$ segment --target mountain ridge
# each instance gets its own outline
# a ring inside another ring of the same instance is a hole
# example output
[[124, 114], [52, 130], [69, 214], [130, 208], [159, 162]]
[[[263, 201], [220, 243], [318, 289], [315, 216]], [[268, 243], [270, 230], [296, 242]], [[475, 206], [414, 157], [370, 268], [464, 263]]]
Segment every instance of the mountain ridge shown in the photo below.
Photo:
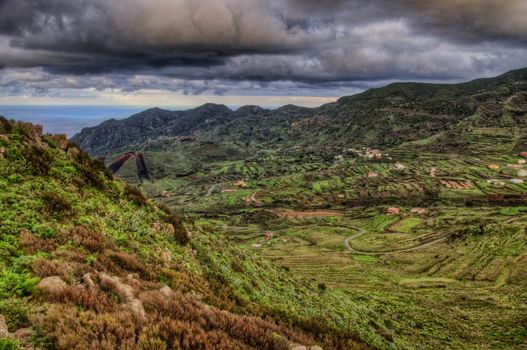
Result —
[[[479, 126], [495, 124], [500, 117], [508, 112], [504, 108], [516, 96], [522, 99], [527, 89], [527, 68], [508, 72], [497, 77], [480, 79], [458, 84], [396, 83], [380, 88], [370, 89], [360, 94], [342, 97], [335, 102], [312, 108], [288, 105], [272, 110], [262, 108], [258, 106], [243, 106], [233, 111], [226, 106], [209, 103], [186, 111], [170, 111], [159, 108], [148, 109], [123, 120], [106, 122], [94, 127], [84, 129], [72, 138], [89, 153], [96, 156], [103, 156], [126, 150], [149, 149], [149, 144], [158, 144], [161, 139], [165, 149], [178, 148], [176, 143], [169, 144], [163, 139], [181, 136], [194, 136], [198, 142], [211, 142], [221, 144], [232, 142], [240, 144], [244, 154], [251, 154], [255, 147], [273, 147], [313, 145], [328, 148], [335, 148], [336, 153], [346, 145], [355, 146], [374, 145], [382, 147], [392, 147], [402, 143], [432, 136], [456, 127], [458, 123], [473, 115], [484, 115]], [[511, 126], [520, 121], [512, 120]]]

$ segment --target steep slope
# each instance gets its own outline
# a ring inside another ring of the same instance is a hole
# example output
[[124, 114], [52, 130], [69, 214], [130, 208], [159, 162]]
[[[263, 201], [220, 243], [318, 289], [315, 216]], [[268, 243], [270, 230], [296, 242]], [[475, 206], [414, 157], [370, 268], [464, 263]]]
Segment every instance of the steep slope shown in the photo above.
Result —
[[102, 163], [93, 160], [62, 136], [41, 136], [42, 127], [0, 119], [0, 267], [0, 327], [5, 317], [8, 330], [0, 334], [0, 346], [51, 349], [290, 349], [294, 344], [321, 345], [327, 349], [368, 349], [365, 341], [375, 347], [389, 348], [392, 340], [382, 318], [351, 298], [343, 298], [343, 291], [325, 291], [313, 283], [294, 278], [290, 274], [231, 245], [205, 227], [194, 227], [167, 208], [146, 200], [138, 190], [112, 178]]
[[[352, 146], [369, 146], [390, 147], [440, 134], [455, 129], [459, 135], [468, 126], [477, 127], [503, 125], [513, 127], [524, 126], [527, 109], [524, 103], [527, 92], [527, 69], [509, 72], [497, 78], [481, 79], [462, 84], [451, 85], [412, 83], [396, 83], [383, 88], [369, 90], [361, 94], [341, 98], [337, 102], [312, 109], [290, 106], [271, 111], [252, 106], [243, 107], [236, 111], [231, 111], [226, 106], [207, 105], [185, 112], [172, 112], [156, 109], [147, 111], [122, 121], [111, 121], [92, 128], [85, 129], [72, 139], [92, 155], [109, 155], [126, 149], [173, 150], [182, 148], [178, 137], [192, 135], [196, 141], [193, 148], [197, 151], [204, 143], [215, 144], [218, 149], [234, 145], [240, 149], [234, 155], [228, 151], [222, 152], [232, 158], [240, 158], [252, 154], [261, 147], [274, 148], [288, 148], [295, 146], [315, 148], [320, 153], [323, 148], [334, 154]], [[464, 146], [450, 143], [447, 147], [462, 151]]]

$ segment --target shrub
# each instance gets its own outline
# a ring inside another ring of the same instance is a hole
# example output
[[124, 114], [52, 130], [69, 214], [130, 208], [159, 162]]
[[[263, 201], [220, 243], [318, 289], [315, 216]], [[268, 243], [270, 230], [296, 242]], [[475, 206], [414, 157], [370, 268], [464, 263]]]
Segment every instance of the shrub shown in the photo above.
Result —
[[5, 316], [8, 329], [13, 330], [28, 326], [29, 322], [27, 317], [28, 307], [25, 300], [18, 298], [8, 298], [0, 300], [0, 314]]
[[70, 217], [73, 213], [71, 204], [57, 193], [50, 191], [43, 191], [41, 194], [45, 204], [45, 210], [49, 213], [56, 216], [61, 217], [65, 216], [66, 217]]
[[141, 191], [137, 188], [128, 184], [125, 184], [125, 198], [130, 201], [139, 206], [146, 206], [148, 202], [146, 198]]
[[11, 133], [13, 128], [11, 123], [5, 118], [2, 116], [0, 116], [0, 134], [9, 134]]
[[31, 294], [32, 291], [39, 281], [39, 279], [30, 275], [30, 274], [26, 272], [20, 273], [16, 273], [10, 270], [5, 270], [1, 271], [0, 278], [0, 299], [6, 298], [14, 296], [23, 296]]
[[165, 214], [164, 218], [165, 222], [173, 226], [174, 228], [174, 239], [179, 243], [183, 245], [187, 245], [190, 241], [190, 232], [185, 226], [183, 222], [183, 218], [179, 215], [173, 212], [171, 209], [164, 205], [157, 205]]
[[55, 250], [58, 244], [52, 240], [48, 239], [44, 239], [31, 234], [28, 231], [24, 230], [20, 234], [19, 240], [23, 251], [28, 254], [35, 254], [39, 252], [51, 252]]
[[4, 339], [0, 339], [0, 350], [17, 350], [21, 349], [19, 345], [18, 341], [12, 339], [2, 338]]
[[[112, 252], [108, 257], [118, 266], [124, 270], [129, 273], [132, 272], [137, 272], [143, 277], [148, 279], [152, 276], [153, 272], [140, 260], [136, 256], [129, 254], [121, 252]], [[111, 272], [117, 272], [116, 270]]]
[[95, 169], [89, 166], [85, 165], [81, 163], [75, 163], [78, 171], [82, 174], [87, 183], [99, 189], [103, 189], [105, 184], [98, 171]]
[[49, 260], [42, 258], [36, 258], [31, 265], [31, 269], [34, 274], [42, 278], [53, 276], [59, 276], [62, 280], [67, 281], [71, 281], [71, 277], [72, 269], [68, 263], [58, 260]]
[[95, 311], [99, 313], [112, 311], [116, 309], [117, 305], [107, 294], [93, 290], [83, 288], [76, 286], [67, 286], [65, 289], [58, 293], [52, 294], [43, 294], [39, 296], [49, 301], [64, 303], [68, 303], [72, 305], [79, 306], [85, 309]]
[[64, 238], [68, 240], [72, 240], [76, 246], [82, 246], [87, 250], [92, 253], [99, 253], [107, 249], [115, 249], [115, 244], [107, 237], [103, 234], [99, 232], [89, 230], [81, 226], [76, 226], [64, 233]]
[[34, 146], [26, 146], [21, 149], [22, 156], [29, 162], [32, 167], [34, 171], [35, 175], [42, 176], [46, 176], [51, 168], [53, 160], [51, 154], [44, 149], [40, 147]]

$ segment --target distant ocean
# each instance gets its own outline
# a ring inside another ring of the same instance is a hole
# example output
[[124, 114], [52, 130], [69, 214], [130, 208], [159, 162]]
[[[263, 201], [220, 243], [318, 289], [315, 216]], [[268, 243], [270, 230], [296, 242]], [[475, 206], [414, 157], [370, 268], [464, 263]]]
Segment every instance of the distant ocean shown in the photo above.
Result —
[[43, 125], [45, 133], [61, 133], [66, 134], [71, 137], [85, 127], [94, 126], [108, 119], [123, 119], [148, 108], [149, 107], [126, 106], [35, 106], [29, 105], [25, 106], [17, 105], [0, 105], [0, 114], [6, 118], [30, 122]]

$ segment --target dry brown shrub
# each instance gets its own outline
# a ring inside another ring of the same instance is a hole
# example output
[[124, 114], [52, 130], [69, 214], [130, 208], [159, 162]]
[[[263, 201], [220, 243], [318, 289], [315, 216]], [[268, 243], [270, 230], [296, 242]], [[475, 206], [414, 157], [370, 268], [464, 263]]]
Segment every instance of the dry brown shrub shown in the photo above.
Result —
[[151, 279], [154, 277], [154, 273], [145, 263], [141, 261], [135, 256], [127, 253], [121, 252], [107, 251], [105, 255], [113, 264], [109, 265], [110, 269], [108, 270], [113, 273], [118, 273], [122, 275], [128, 274], [133, 272], [138, 273], [142, 277], [146, 279]]
[[44, 209], [50, 214], [68, 218], [74, 215], [71, 204], [65, 199], [58, 194], [54, 192], [50, 191], [42, 191], [41, 196], [44, 201]]
[[31, 319], [38, 332], [46, 335], [48, 340], [51, 344], [53, 349], [62, 350], [76, 349], [81, 350], [103, 349], [108, 350], [129, 349], [131, 350], [136, 348], [136, 340], [139, 334], [139, 325], [133, 314], [125, 310], [119, 310], [115, 312], [98, 314], [92, 311], [82, 311], [78, 312], [75, 308], [65, 305], [51, 305], [47, 312], [39, 314], [32, 315]]
[[145, 206], [149, 203], [148, 202], [146, 198], [141, 191], [137, 188], [128, 184], [125, 184], [125, 190], [124, 192], [126, 199], [130, 201], [139, 206]]
[[[200, 328], [214, 332], [214, 337], [218, 336], [218, 341], [222, 340], [227, 342], [244, 344], [257, 349], [289, 349], [288, 342], [284, 339], [273, 335], [273, 332], [280, 333], [282, 330], [277, 326], [273, 324], [254, 317], [240, 316], [208, 306], [194, 299], [184, 295], [178, 292], [174, 292], [173, 297], [168, 299], [157, 292], [151, 292], [147, 293], [142, 293], [140, 297], [143, 302], [145, 309], [160, 316], [193, 324], [200, 325]], [[210, 334], [207, 331], [203, 336], [206, 340]], [[216, 342], [209, 339], [206, 343], [212, 343], [217, 346]], [[196, 341], [194, 336], [187, 341]], [[195, 344], [199, 347], [201, 344]]]
[[51, 252], [55, 250], [57, 246], [57, 244], [54, 240], [41, 238], [30, 234], [27, 230], [23, 230], [20, 234], [19, 240], [23, 251], [27, 254], [35, 254], [38, 252]]
[[63, 239], [67, 240], [71, 240], [78, 246], [82, 246], [88, 250], [89, 252], [96, 253], [102, 252], [107, 249], [116, 249], [115, 245], [108, 237], [103, 234], [99, 232], [89, 230], [81, 226], [77, 226], [63, 233]]
[[58, 260], [49, 260], [42, 258], [38, 258], [33, 261], [31, 265], [31, 269], [33, 273], [42, 278], [53, 276], [59, 276], [63, 280], [67, 282], [72, 282], [72, 274], [73, 270], [71, 266], [66, 262]]
[[53, 294], [47, 294], [37, 293], [37, 297], [41, 298], [48, 302], [53, 302], [57, 303], [70, 304], [74, 306], [80, 306], [88, 310], [92, 310], [98, 312], [98, 313], [114, 311], [118, 308], [118, 304], [110, 298], [103, 292], [92, 290], [79, 286], [67, 286], [62, 292]]
[[[82, 268], [83, 267], [78, 265], [86, 265], [86, 260], [88, 255], [84, 252], [78, 251], [79, 250], [74, 250], [70, 248], [71, 249], [66, 249], [62, 250], [62, 249], [57, 250], [53, 253], [53, 257], [60, 258], [71, 263], [75, 263], [75, 265], [80, 267]], [[87, 265], [86, 267], [83, 268], [87, 268]]]

